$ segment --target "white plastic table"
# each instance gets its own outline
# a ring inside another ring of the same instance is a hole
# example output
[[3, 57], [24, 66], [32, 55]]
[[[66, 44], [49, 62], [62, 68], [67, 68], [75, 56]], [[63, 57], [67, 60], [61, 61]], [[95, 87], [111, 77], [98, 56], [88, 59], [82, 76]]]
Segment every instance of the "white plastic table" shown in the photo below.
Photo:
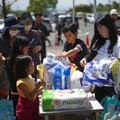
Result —
[[[39, 107], [40, 115], [45, 117], [45, 120], [49, 120], [49, 117], [47, 116], [54, 115], [58, 115], [69, 114], [73, 114], [82, 113], [80, 114], [84, 113], [82, 114], [87, 113], [95, 113], [95, 120], [99, 120], [99, 113], [103, 111], [104, 109], [101, 105], [95, 98], [91, 93], [87, 93], [89, 98], [89, 100], [91, 104], [92, 107], [91, 108], [83, 109], [76, 109], [62, 110], [48, 111], [43, 111], [41, 105]], [[41, 102], [41, 99], [40, 100]]]

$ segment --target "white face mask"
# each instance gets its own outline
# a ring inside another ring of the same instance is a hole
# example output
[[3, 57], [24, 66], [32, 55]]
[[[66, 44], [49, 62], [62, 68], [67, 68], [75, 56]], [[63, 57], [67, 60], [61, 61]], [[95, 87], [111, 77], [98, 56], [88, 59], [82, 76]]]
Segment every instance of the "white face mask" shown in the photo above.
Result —
[[32, 27], [32, 25], [25, 25], [24, 28], [24, 30], [29, 31], [30, 31], [30, 30]]
[[15, 30], [9, 30], [10, 37], [11, 35], [13, 37], [17, 35], [18, 31], [19, 30], [13, 31]]

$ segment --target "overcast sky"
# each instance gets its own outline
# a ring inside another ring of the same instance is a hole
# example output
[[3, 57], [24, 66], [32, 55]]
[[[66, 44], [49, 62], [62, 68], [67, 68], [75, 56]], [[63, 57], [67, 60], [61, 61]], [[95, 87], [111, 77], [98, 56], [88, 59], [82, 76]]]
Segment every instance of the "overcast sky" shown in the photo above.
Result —
[[[72, 8], [73, 4], [73, 0], [62, 0], [58, 0], [57, 9], [58, 10], [69, 10], [67, 9]], [[19, 0], [13, 4], [12, 9], [15, 10], [26, 10], [26, 8], [29, 4], [29, 0]], [[88, 4], [92, 3], [93, 5], [94, 1], [94, 0], [74, 0], [75, 1], [75, 5], [84, 4]], [[108, 4], [109, 2], [110, 1], [115, 1], [120, 2], [120, 0], [100, 0], [96, 0], [98, 5], [98, 3], [100, 3], [104, 4]], [[9, 0], [12, 1], [14, 0]], [[1, 1], [3, 0], [0, 0]]]

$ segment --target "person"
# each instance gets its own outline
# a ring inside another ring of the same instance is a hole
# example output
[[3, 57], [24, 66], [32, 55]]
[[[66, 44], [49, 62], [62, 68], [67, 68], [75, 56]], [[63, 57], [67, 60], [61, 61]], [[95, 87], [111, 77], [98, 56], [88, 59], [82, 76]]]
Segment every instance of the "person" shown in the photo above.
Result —
[[2, 56], [2, 53], [0, 53], [0, 101], [2, 99], [6, 99], [9, 93], [10, 89], [10, 84], [8, 80], [7, 73], [4, 67], [4, 62], [2, 62], [6, 59]]
[[62, 31], [63, 26], [62, 25], [58, 19], [56, 22], [57, 37], [58, 41], [58, 45], [60, 45], [60, 41], [63, 46], [63, 40], [61, 39]]
[[118, 13], [116, 9], [112, 9], [110, 12], [110, 15], [113, 21], [116, 22], [118, 15]]
[[12, 45], [12, 43], [14, 39], [14, 37], [18, 34], [18, 30], [23, 27], [22, 25], [18, 24], [18, 23], [15, 17], [9, 17], [5, 19], [5, 24], [4, 28], [0, 30], [0, 31], [2, 34], [2, 36], [0, 38], [0, 51], [6, 59], [6, 62], [10, 57], [10, 53]]
[[85, 13], [84, 18], [84, 26], [87, 26], [87, 18]]
[[37, 72], [36, 65], [37, 65], [41, 63], [40, 57], [39, 56], [42, 49], [42, 44], [41, 37], [39, 35], [38, 31], [32, 29], [32, 26], [34, 21], [31, 16], [30, 13], [26, 12], [26, 13], [21, 14], [21, 24], [23, 24], [23, 29], [20, 30], [20, 35], [23, 36], [24, 36], [29, 40], [30, 44], [28, 53], [32, 58], [35, 64], [35, 70], [33, 74], [33, 76], [35, 79], [36, 80], [37, 80], [38, 70]]
[[66, 41], [64, 45], [63, 52], [56, 55], [57, 58], [62, 57], [66, 57], [64, 58], [68, 57], [71, 63], [73, 63], [77, 66], [79, 71], [83, 72], [83, 68], [79, 63], [79, 62], [84, 56], [88, 54], [88, 50], [85, 44], [82, 40], [77, 38], [77, 34], [78, 34], [76, 26], [74, 23], [70, 23], [72, 24], [66, 24], [63, 29], [63, 33], [66, 39]]
[[[50, 39], [49, 39], [47, 35], [46, 40], [46, 42], [47, 40], [50, 47], [52, 46], [51, 43]], [[50, 32], [49, 35], [50, 37]]]
[[112, 9], [110, 12], [110, 15], [114, 23], [114, 26], [118, 34], [119, 35], [120, 35], [119, 30], [116, 26], [117, 16], [118, 18], [118, 13], [116, 9]]
[[10, 82], [9, 82], [6, 70], [4, 66], [4, 63], [5, 59], [2, 55], [2, 53], [0, 53], [0, 119], [5, 119], [6, 120], [10, 119], [14, 119], [13, 105], [11, 100], [10, 102], [9, 100], [8, 100], [10, 88]]
[[[10, 76], [9, 78], [11, 70], [10, 68], [9, 70], [9, 62], [11, 55], [10, 55], [13, 43], [13, 42], [19, 31], [19, 28], [20, 30], [23, 26], [19, 24], [18, 23], [16, 18], [14, 17], [9, 17], [5, 19], [5, 25], [3, 29], [1, 29], [2, 36], [0, 38], [0, 53], [2, 53], [2, 54], [5, 58], [4, 64], [6, 72], [7, 72], [7, 78], [9, 81], [11, 83], [10, 80]], [[12, 93], [9, 93], [9, 97], [11, 94]], [[10, 83], [10, 88], [11, 86], [11, 85]]]
[[18, 55], [26, 55], [28, 53], [29, 45], [29, 41], [26, 37], [22, 36], [16, 36], [13, 42], [13, 43], [10, 55], [11, 57], [9, 61], [9, 68], [10, 66], [9, 70], [10, 68], [9, 74], [9, 78], [11, 85], [11, 89], [10, 93], [11, 92], [9, 96], [9, 99], [13, 100], [14, 112], [14, 113], [16, 116], [15, 111], [18, 100], [18, 93], [16, 87], [16, 81], [14, 73], [14, 66], [15, 60]]
[[120, 35], [120, 29], [118, 29], [118, 35]]
[[21, 23], [21, 17], [19, 15], [17, 18], [17, 21], [20, 25]]
[[41, 120], [41, 116], [39, 114], [39, 100], [38, 96], [42, 91], [45, 85], [45, 84], [44, 80], [42, 80], [38, 82], [35, 83], [35, 82], [31, 75], [34, 71], [34, 63], [32, 59], [29, 55], [21, 55], [17, 57], [15, 63], [15, 74], [17, 81], [17, 83], [16, 84], [19, 96], [18, 103], [16, 109], [16, 115], [18, 120]]
[[[120, 37], [118, 36], [114, 26], [114, 24], [109, 14], [105, 14], [107, 15], [104, 15], [97, 19], [94, 25], [94, 35], [91, 43], [89, 55], [88, 53], [80, 62], [81, 66], [83, 66], [84, 67], [87, 63], [91, 61], [95, 58], [97, 61], [102, 59], [103, 58], [113, 57], [120, 58]], [[108, 86], [110, 85], [101, 87], [95, 86], [95, 91], [94, 89], [96, 99], [100, 102], [103, 98], [107, 95], [111, 97], [114, 93], [115, 94], [114, 86]]]
[[51, 41], [48, 36], [50, 36], [50, 31], [51, 33], [52, 29], [51, 23], [49, 19], [42, 18], [42, 24], [45, 25], [46, 29], [47, 29], [47, 33], [46, 40], [47, 41], [49, 46], [52, 46]]
[[38, 31], [41, 38], [43, 47], [42, 46], [41, 55], [41, 63], [43, 63], [43, 60], [46, 56], [46, 41], [48, 34], [49, 36], [49, 32], [48, 32], [46, 27], [42, 22], [42, 13], [35, 13], [35, 20], [36, 20], [34, 25], [33, 28], [34, 29]]

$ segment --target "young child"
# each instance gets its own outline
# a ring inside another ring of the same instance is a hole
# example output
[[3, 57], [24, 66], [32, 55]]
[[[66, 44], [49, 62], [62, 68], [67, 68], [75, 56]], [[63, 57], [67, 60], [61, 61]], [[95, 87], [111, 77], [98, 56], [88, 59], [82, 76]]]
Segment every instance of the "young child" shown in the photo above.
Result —
[[19, 96], [18, 103], [16, 109], [16, 115], [18, 120], [41, 120], [41, 118], [39, 114], [39, 104], [38, 93], [39, 95], [42, 91], [45, 85], [45, 83], [44, 81], [40, 81], [36, 83], [35, 84], [35, 80], [34, 80], [31, 75], [34, 71], [34, 64], [31, 57], [27, 55], [23, 56], [19, 56], [16, 58], [15, 65], [15, 74], [17, 81], [17, 83], [16, 84]]
[[73, 63], [77, 66], [79, 71], [83, 72], [83, 69], [85, 68], [81, 67], [80, 63], [79, 63], [82, 58], [86, 55], [88, 54], [88, 50], [84, 42], [81, 40], [77, 38], [77, 34], [78, 34], [76, 26], [73, 22], [72, 24], [65, 25], [65, 27], [63, 29], [63, 33], [66, 39], [66, 41], [64, 45], [63, 52], [59, 54], [58, 53], [56, 57], [58, 58], [61, 57], [68, 57], [71, 63]]
[[8, 72], [8, 77], [11, 84], [11, 91], [9, 95], [9, 99], [13, 100], [14, 109], [14, 113], [15, 113], [15, 109], [18, 101], [18, 95], [16, 87], [16, 81], [13, 70], [14, 68], [14, 64], [15, 60], [18, 55], [26, 55], [28, 51], [29, 45], [29, 41], [26, 37], [22, 36], [16, 36], [13, 42], [12, 48], [11, 49], [11, 53], [10, 55], [11, 57], [8, 64], [8, 70], [7, 74]]

